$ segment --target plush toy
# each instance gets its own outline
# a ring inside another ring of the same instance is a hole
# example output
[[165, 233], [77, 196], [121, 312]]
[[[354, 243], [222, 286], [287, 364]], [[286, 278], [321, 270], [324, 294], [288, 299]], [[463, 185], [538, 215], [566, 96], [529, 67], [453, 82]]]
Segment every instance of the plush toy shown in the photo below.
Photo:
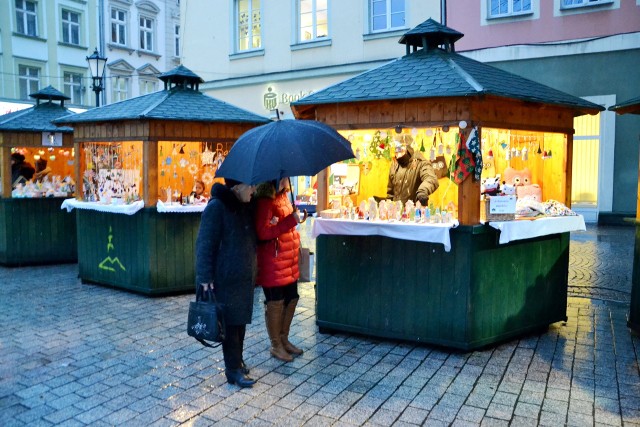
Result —
[[506, 181], [503, 181], [501, 189], [500, 195], [516, 195], [516, 188], [514, 185], [506, 183]]
[[525, 168], [520, 170], [517, 170], [511, 167], [507, 167], [504, 172], [504, 182], [508, 185], [513, 185], [516, 189], [516, 194], [518, 198], [529, 196], [533, 197], [536, 201], [542, 201], [542, 192], [540, 186], [532, 183], [532, 174], [529, 168]]
[[491, 196], [495, 196], [499, 194], [500, 190], [500, 174], [494, 177], [489, 177], [484, 179], [481, 184], [481, 194]]

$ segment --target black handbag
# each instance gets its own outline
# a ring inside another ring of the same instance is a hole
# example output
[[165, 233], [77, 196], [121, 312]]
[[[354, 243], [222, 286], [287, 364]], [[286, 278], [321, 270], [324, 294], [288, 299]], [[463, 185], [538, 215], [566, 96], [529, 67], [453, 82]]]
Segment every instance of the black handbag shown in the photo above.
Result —
[[208, 341], [220, 343], [224, 341], [226, 328], [224, 318], [224, 306], [216, 301], [214, 292], [210, 289], [204, 290], [202, 286], [197, 286], [196, 301], [190, 302], [189, 308], [187, 330], [188, 335], [193, 337], [203, 345], [207, 347], [218, 347], [211, 344]]

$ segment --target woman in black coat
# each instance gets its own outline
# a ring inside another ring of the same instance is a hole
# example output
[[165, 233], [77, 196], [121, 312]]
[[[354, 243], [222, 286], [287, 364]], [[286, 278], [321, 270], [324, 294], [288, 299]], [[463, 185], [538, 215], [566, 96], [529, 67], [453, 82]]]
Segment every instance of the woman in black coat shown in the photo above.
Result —
[[211, 198], [203, 212], [196, 244], [196, 283], [206, 289], [210, 288], [215, 291], [216, 299], [225, 306], [226, 338], [222, 344], [227, 382], [243, 387], [251, 387], [256, 381], [247, 376], [248, 370], [244, 365], [242, 353], [246, 325], [251, 323], [252, 317], [255, 280], [257, 268], [256, 251], [256, 236], [249, 202], [256, 187], [226, 179], [226, 185], [216, 184], [212, 187]]

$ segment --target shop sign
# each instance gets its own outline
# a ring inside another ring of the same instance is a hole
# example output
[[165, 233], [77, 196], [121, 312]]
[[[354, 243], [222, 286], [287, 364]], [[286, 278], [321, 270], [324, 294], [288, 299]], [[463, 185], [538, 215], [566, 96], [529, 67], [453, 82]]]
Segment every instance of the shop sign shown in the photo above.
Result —
[[516, 196], [512, 195], [506, 196], [493, 196], [489, 198], [489, 210], [491, 214], [512, 214], [516, 212]]
[[42, 132], [42, 145], [49, 147], [61, 147], [63, 142], [62, 133], [58, 132]]
[[312, 93], [312, 91], [300, 91], [296, 93], [283, 92], [279, 94], [274, 91], [272, 87], [268, 87], [266, 92], [263, 96], [263, 105], [266, 110], [271, 110], [276, 109], [279, 104], [288, 104], [297, 101], [302, 98]]

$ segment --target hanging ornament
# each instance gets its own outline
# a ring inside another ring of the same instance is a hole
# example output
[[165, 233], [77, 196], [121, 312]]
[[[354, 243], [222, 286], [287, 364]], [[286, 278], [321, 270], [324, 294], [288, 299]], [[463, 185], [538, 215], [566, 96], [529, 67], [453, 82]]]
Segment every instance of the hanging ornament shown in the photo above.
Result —
[[487, 159], [493, 159], [494, 157], [494, 155], [492, 149], [490, 149], [487, 154]]
[[528, 149], [525, 147], [524, 147], [521, 152], [521, 156], [524, 161], [528, 160]]
[[172, 158], [171, 157], [167, 157], [165, 160], [165, 164], [167, 165], [171, 165], [172, 161]]
[[190, 174], [195, 176], [196, 175], [198, 171], [198, 167], [197, 165], [192, 163], [192, 164], [189, 165], [188, 170]]
[[436, 157], [436, 152], [435, 148], [432, 147], [430, 150], [430, 161], [434, 161]]
[[187, 160], [183, 158], [179, 162], [179, 164], [181, 168], [185, 168], [189, 163], [188, 160]]
[[511, 159], [511, 150], [507, 148], [505, 151], [505, 160], [508, 161]]
[[449, 155], [451, 154], [452, 150], [450, 145], [448, 143], [446, 146], [446, 154]]
[[443, 155], [444, 151], [444, 146], [442, 142], [442, 140], [441, 139], [438, 145], [438, 150], [437, 148], [438, 155]]
[[551, 158], [552, 157], [552, 153], [551, 149], [550, 149], [547, 154], [547, 158]]
[[424, 153], [426, 151], [424, 145], [424, 138], [422, 138], [421, 141], [421, 145], [419, 150]]
[[542, 154], [542, 149], [541, 151], [540, 143], [537, 150], [537, 154], [540, 154], [538, 155]]
[[214, 161], [214, 158], [215, 154], [211, 151], [209, 149], [208, 144], [205, 145], [205, 149], [202, 154], [201, 152], [200, 158], [201, 156], [201, 162], [203, 166], [212, 165]]
[[543, 153], [542, 158], [543, 160], [548, 158], [548, 155], [546, 149]]
[[519, 157], [518, 156], [518, 150], [514, 147], [512, 147], [511, 150], [511, 158]]

